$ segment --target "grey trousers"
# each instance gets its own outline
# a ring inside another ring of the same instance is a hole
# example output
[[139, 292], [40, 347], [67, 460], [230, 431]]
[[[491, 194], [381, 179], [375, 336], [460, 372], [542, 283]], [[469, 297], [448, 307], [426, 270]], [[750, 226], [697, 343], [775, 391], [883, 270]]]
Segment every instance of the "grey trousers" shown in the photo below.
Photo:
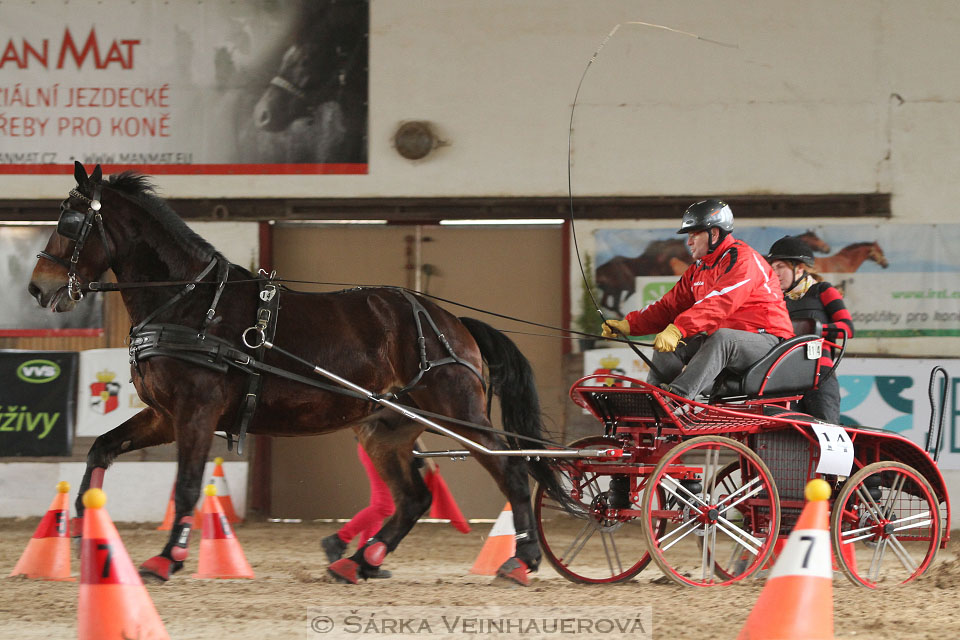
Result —
[[685, 340], [675, 351], [666, 353], [654, 352], [652, 362], [665, 379], [660, 379], [651, 369], [646, 380], [652, 384], [669, 383], [676, 394], [692, 399], [711, 386], [719, 373], [726, 367], [741, 372], [768, 353], [780, 341], [777, 336], [723, 328], [708, 336], [699, 335]]

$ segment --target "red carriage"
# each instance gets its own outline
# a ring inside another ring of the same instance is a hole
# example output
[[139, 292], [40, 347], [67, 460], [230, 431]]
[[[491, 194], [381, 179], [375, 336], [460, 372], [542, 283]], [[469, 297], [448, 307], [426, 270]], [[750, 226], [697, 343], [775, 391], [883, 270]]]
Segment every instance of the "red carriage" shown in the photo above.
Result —
[[[693, 402], [636, 379], [615, 375], [617, 385], [607, 387], [610, 374], [586, 376], [573, 385], [570, 398], [603, 423], [604, 434], [580, 439], [569, 448], [606, 450], [607, 456], [569, 460], [566, 488], [578, 502], [578, 510], [563, 509], [541, 490], [535, 494], [535, 512], [545, 556], [559, 573], [575, 583], [610, 583], [632, 579], [652, 560], [666, 576], [682, 584], [698, 586], [724, 585], [742, 580], [772, 565], [775, 552], [792, 528], [804, 504], [804, 487], [809, 479], [822, 476], [833, 487], [831, 533], [835, 565], [854, 583], [870, 588], [907, 582], [924, 573], [949, 537], [950, 510], [946, 487], [935, 461], [940, 435], [932, 423], [926, 450], [897, 434], [870, 428], [829, 425], [785, 407], [816, 384], [821, 374], [819, 360], [823, 340], [816, 334], [786, 340], [744, 374], [721, 376], [707, 402]], [[828, 344], [842, 353], [842, 345]]]

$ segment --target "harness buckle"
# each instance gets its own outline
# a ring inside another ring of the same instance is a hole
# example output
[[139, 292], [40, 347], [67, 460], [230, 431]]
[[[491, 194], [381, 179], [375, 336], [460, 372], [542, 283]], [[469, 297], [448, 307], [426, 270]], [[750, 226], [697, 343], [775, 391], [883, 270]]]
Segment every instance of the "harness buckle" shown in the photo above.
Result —
[[68, 274], [67, 292], [69, 297], [72, 301], [77, 302], [83, 299], [84, 295], [80, 285], [79, 280], [74, 272]]

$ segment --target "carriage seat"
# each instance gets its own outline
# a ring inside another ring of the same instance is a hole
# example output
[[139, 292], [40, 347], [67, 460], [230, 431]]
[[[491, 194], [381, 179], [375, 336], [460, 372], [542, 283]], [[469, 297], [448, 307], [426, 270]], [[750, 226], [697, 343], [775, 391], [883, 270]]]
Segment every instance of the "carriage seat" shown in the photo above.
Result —
[[819, 321], [805, 318], [793, 320], [796, 336], [782, 341], [745, 371], [739, 372], [729, 369], [722, 371], [711, 392], [711, 402], [746, 398], [779, 397], [801, 395], [817, 387], [820, 349], [812, 344], [822, 341], [822, 329]]

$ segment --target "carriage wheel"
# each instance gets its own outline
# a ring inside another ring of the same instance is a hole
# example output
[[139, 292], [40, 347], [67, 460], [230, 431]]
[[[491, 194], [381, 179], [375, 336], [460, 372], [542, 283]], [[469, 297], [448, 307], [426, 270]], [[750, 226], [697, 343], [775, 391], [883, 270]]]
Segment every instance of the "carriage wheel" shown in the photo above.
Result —
[[[595, 470], [585, 471], [584, 465], [596, 465], [597, 460], [573, 460], [567, 470], [561, 474], [561, 486], [569, 493], [578, 495], [572, 512], [563, 508], [539, 486], [535, 492], [534, 511], [537, 528], [544, 554], [551, 566], [561, 575], [572, 582], [592, 584], [612, 583], [629, 580], [639, 573], [651, 561], [642, 535], [640, 512], [635, 505], [626, 509], [610, 509], [608, 504], [612, 474]], [[594, 435], [571, 443], [570, 448], [583, 448], [593, 446], [610, 447], [612, 440]]]
[[856, 584], [870, 588], [896, 585], [911, 581], [926, 571], [931, 565], [940, 543], [942, 532], [939, 503], [930, 484], [916, 469], [898, 462], [877, 462], [862, 468], [847, 480], [835, 498], [831, 520], [831, 530], [836, 562], [849, 579]]
[[[668, 577], [682, 584], [694, 586], [717, 586], [743, 580], [762, 568], [772, 553], [779, 529], [780, 507], [776, 486], [770, 471], [757, 454], [741, 443], [726, 437], [705, 436], [691, 439], [674, 447], [660, 461], [648, 480], [642, 504], [644, 534], [652, 559]], [[653, 497], [658, 492], [666, 496], [665, 505], [659, 509]]]

